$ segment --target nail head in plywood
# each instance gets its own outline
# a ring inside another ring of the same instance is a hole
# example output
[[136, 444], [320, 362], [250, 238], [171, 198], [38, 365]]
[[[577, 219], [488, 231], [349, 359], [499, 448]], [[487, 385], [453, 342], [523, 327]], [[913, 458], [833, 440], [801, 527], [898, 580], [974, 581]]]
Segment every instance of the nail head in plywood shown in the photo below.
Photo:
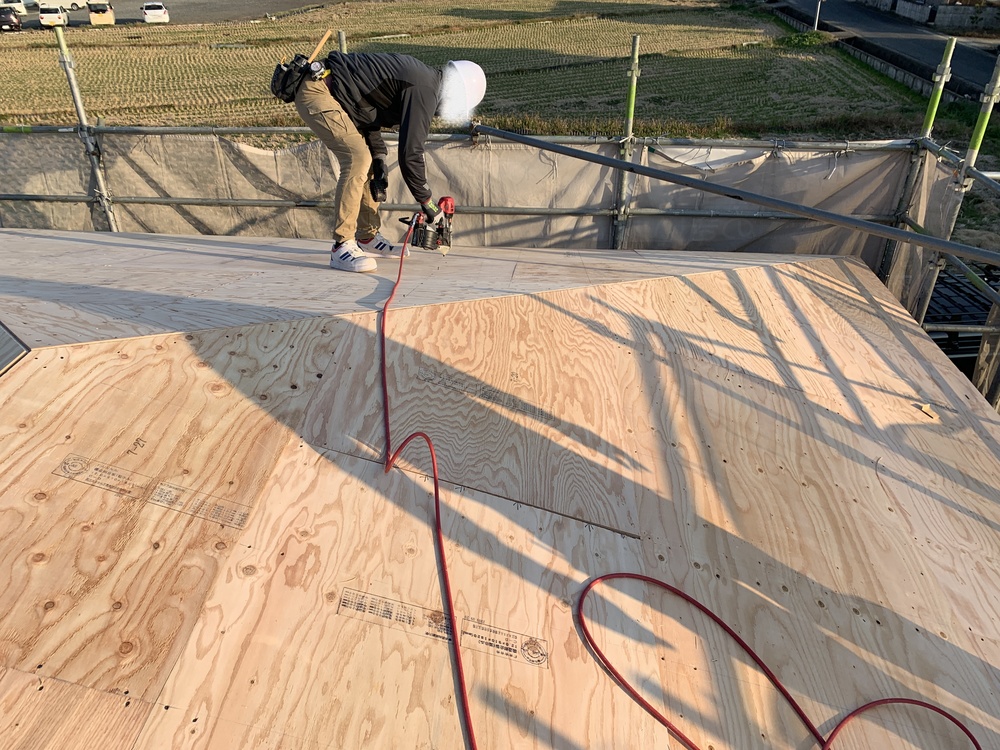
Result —
[[[459, 478], [468, 486], [609, 528], [636, 534], [634, 504], [619, 474], [637, 469], [628, 448], [631, 439], [622, 418], [642, 389], [625, 330], [610, 340], [591, 335], [585, 316], [560, 315], [552, 303], [525, 296], [394, 311], [387, 346], [393, 433], [400, 439], [418, 429], [427, 429], [442, 449], [439, 455], [442, 476]], [[361, 455], [377, 456], [383, 437], [374, 329], [369, 325], [354, 332], [337, 375], [323, 384], [311, 408], [304, 436], [314, 444]], [[344, 414], [344, 421], [326, 421], [331, 414]]]
[[[756, 318], [739, 344], [720, 356], [731, 339], [718, 336], [712, 356], [665, 359], [656, 380], [669, 384], [664, 408], [648, 416], [665, 442], [643, 444], [640, 455], [655, 470], [638, 497], [640, 525], [651, 537], [647, 554], [744, 634], [769, 663], [782, 664], [791, 684], [802, 678], [802, 699], [813, 716], [822, 717], [830, 705], [851, 709], [871, 699], [894, 696], [920, 697], [951, 709], [985, 739], [998, 734], [988, 676], [995, 659], [981, 657], [982, 634], [994, 633], [998, 607], [983, 559], [1000, 559], [996, 494], [1000, 472], [996, 424], [964, 386], [947, 387], [953, 370], [943, 355], [927, 356], [914, 343], [912, 327], [892, 301], [873, 314], [877, 323], [856, 327], [828, 303], [832, 288], [840, 289], [839, 299], [865, 298], [866, 280], [848, 289], [844, 267], [830, 262], [826, 284], [819, 264], [809, 264], [810, 284], [802, 284], [803, 272], [771, 277], [771, 297], [785, 302], [752, 305]], [[696, 342], [707, 340], [714, 316], [730, 317], [733, 308], [712, 308], [721, 295], [707, 292], [702, 305], [679, 309], [675, 328], [694, 334], [687, 321], [700, 320]], [[938, 394], [940, 423], [932, 423], [912, 400], [917, 384]], [[726, 280], [709, 276], [684, 280], [700, 291]], [[803, 318], [797, 328], [780, 319], [780, 307]], [[918, 715], [914, 722], [936, 737], [934, 722]], [[747, 300], [763, 297], [760, 283], [747, 285]], [[920, 732], [898, 730], [914, 746], [921, 747]], [[865, 736], [876, 745], [891, 735], [891, 731]], [[770, 372], [751, 366], [758, 350]], [[682, 338], [673, 345], [674, 351], [694, 351]], [[830, 678], [798, 677], [807, 668]], [[881, 324], [888, 333], [870, 335]], [[826, 380], [830, 390], [815, 387]]]
[[[263, 740], [293, 747], [365, 741], [373, 747], [461, 745], [448, 647], [433, 615], [443, 610], [432, 538], [430, 480], [401, 470], [385, 475], [378, 464], [337, 454], [316, 455], [306, 446], [289, 445], [271, 491], [283, 501], [266, 503], [239, 540], [243, 552], [222, 577], [206, 607], [204, 616], [164, 690], [163, 701], [192, 710], [210, 708], [198, 721], [207, 746], [229, 748]], [[474, 715], [479, 735], [498, 745], [544, 748], [556, 741], [567, 747], [626, 745], [666, 740], [661, 727], [642, 720], [642, 712], [594, 665], [576, 632], [571, 606], [583, 582], [591, 575], [638, 564], [637, 540], [463, 488], [444, 489], [444, 531]], [[179, 735], [189, 718], [164, 713], [152, 716], [139, 743], [155, 747]], [[627, 599], [614, 607], [616, 628], [629, 637], [650, 632], [641, 601]], [[631, 668], [641, 668], [628, 648], [621, 654]]]
[[41, 678], [34, 674], [0, 667], [0, 742], [6, 748], [31, 748], [35, 750], [61, 750], [65, 748], [105, 748], [112, 750], [131, 748], [146, 718], [152, 709], [152, 705], [121, 694], [108, 693], [63, 681]]
[[0, 593], [3, 640], [0, 644], [2, 663], [24, 669], [37, 662], [46, 664], [46, 674], [108, 691], [128, 685], [135, 697], [152, 700], [186, 636], [237, 528], [246, 524], [280, 447], [298, 421], [336, 346], [335, 326], [316, 320], [36, 350], [5, 382], [3, 409], [16, 426], [0, 436], [5, 455], [0, 512], [0, 560], [11, 578]]

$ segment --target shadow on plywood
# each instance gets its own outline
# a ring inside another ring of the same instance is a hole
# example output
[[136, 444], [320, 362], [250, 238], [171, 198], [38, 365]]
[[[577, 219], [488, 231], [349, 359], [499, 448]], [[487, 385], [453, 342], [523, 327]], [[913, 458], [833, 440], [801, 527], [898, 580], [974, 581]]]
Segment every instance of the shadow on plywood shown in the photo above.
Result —
[[[994, 704], [1000, 659], [994, 578], [982, 564], [1000, 553], [998, 417], [865, 267], [846, 259], [816, 259], [388, 311], [386, 361], [393, 446], [418, 429], [433, 440], [440, 470], [444, 533], [477, 736], [481, 747], [578, 748], [667, 745], [669, 734], [617, 686], [582, 643], [573, 611], [584, 584], [597, 575], [630, 571], [663, 580], [704, 602], [760, 653], [821, 733], [864, 702], [890, 696], [925, 700], [949, 710], [990, 747], [1000, 739]], [[357, 313], [36, 349], [5, 376], [0, 562], [4, 735], [31, 744], [45, 715], [47, 738], [74, 731], [82, 747], [462, 747], [433, 531], [433, 487], [428, 449], [416, 441], [387, 475], [376, 313]], [[620, 671], [700, 747], [804, 748], [816, 739], [746, 655], [693, 606], [639, 581], [619, 581], [596, 588], [585, 610], [600, 645]], [[945, 717], [911, 707], [888, 707], [844, 730], [842, 747], [961, 747], [969, 741]], [[59, 697], [26, 686], [63, 685]]]

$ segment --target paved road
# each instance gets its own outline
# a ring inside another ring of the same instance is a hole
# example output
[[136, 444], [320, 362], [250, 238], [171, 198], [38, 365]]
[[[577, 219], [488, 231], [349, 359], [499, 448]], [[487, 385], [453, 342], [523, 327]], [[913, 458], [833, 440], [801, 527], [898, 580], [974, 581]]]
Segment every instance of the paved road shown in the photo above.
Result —
[[[820, 20], [879, 45], [936, 68], [941, 62], [949, 35], [914, 23], [894, 14], [882, 12], [869, 6], [849, 0], [824, 0], [820, 9]], [[1000, 31], [997, 39], [959, 37], [952, 61], [952, 77], [963, 79], [983, 90], [989, 81], [997, 61], [995, 51], [1000, 44]], [[788, 4], [814, 18], [816, 9], [816, 0], [783, 0]]]
[[[318, 0], [225, 0], [219, 2], [208, 2], [204, 0], [162, 0], [170, 12], [171, 24], [185, 24], [210, 23], [231, 20], [244, 20], [263, 19], [267, 13], [273, 14], [311, 5], [318, 5]], [[111, 0], [118, 23], [142, 22], [140, 9], [143, 0]], [[74, 27], [88, 25], [89, 19], [87, 12], [84, 8], [85, 0], [52, 0], [63, 5], [69, 11], [69, 25]], [[36, 7], [29, 7], [27, 16], [22, 19], [25, 29], [39, 29]], [[77, 2], [82, 8], [76, 11], [70, 9], [71, 2]]]

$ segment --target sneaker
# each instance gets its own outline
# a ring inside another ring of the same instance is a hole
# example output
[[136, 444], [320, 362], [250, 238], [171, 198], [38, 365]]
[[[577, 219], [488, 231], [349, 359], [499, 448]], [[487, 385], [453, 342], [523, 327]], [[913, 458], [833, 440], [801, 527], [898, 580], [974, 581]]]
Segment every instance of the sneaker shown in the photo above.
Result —
[[377, 270], [377, 265], [375, 260], [365, 254], [354, 240], [348, 240], [334, 245], [331, 251], [330, 268], [353, 272], [373, 272]]
[[[380, 233], [376, 233], [375, 237], [365, 240], [359, 240], [358, 245], [366, 254], [375, 255], [386, 258], [399, 258], [402, 246], [395, 245], [389, 241]], [[402, 257], [407, 257], [411, 254], [407, 247]]]

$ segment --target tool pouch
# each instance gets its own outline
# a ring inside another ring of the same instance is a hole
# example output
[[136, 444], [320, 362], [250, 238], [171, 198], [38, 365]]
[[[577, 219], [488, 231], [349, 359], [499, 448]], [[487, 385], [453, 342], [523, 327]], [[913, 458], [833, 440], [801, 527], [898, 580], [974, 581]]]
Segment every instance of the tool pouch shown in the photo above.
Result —
[[309, 60], [303, 55], [297, 53], [289, 64], [279, 63], [276, 67], [272, 77], [270, 88], [273, 95], [285, 103], [293, 102], [299, 86], [309, 72]]

